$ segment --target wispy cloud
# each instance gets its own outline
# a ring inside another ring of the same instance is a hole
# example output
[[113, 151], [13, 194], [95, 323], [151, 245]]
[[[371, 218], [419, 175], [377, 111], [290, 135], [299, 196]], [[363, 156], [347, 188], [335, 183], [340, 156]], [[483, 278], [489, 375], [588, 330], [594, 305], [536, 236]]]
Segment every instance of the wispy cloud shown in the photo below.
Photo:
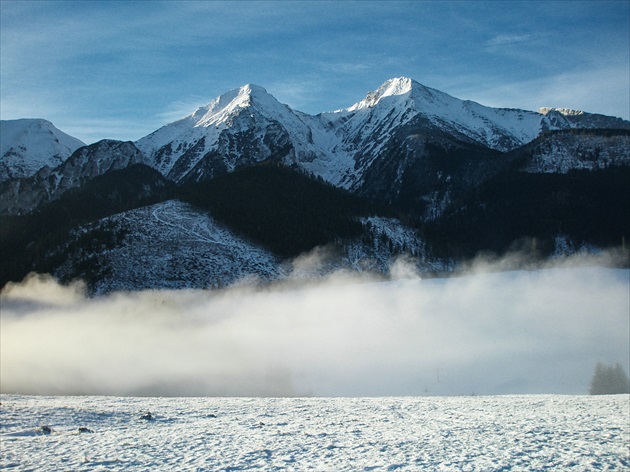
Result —
[[492, 38], [486, 42], [486, 45], [492, 48], [494, 47], [518, 44], [529, 43], [533, 41], [539, 40], [550, 36], [550, 33], [544, 33], [536, 32], [538, 33], [520, 34], [500, 34]]
[[165, 111], [160, 112], [157, 114], [157, 118], [167, 124], [185, 117], [196, 111], [200, 107], [207, 105], [210, 101], [217, 97], [208, 97], [192, 96], [184, 99], [177, 100], [169, 103]]

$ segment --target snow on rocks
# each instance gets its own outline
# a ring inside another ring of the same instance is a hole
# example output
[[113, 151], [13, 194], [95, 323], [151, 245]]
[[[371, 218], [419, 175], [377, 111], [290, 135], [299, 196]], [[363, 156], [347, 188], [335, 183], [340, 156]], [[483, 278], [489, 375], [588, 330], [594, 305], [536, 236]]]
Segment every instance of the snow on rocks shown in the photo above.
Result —
[[630, 135], [616, 134], [610, 136], [585, 134], [581, 135], [560, 132], [543, 139], [534, 146], [531, 158], [523, 169], [525, 172], [536, 173], [556, 173], [565, 174], [572, 170], [598, 170], [613, 167], [630, 165]]

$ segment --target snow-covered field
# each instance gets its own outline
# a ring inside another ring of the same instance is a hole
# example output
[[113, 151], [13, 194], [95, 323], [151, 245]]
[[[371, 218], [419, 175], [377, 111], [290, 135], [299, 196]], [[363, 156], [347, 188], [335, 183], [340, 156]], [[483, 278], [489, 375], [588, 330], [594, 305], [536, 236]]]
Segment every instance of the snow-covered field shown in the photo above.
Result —
[[[582, 470], [628, 470], [630, 466], [630, 400], [628, 395], [602, 396], [529, 395], [525, 396], [337, 398], [226, 398], [51, 397], [2, 395], [0, 414], [0, 470], [209, 470], [324, 470], [328, 471], [391, 470]], [[50, 433], [43, 432], [42, 426], [50, 427]]]

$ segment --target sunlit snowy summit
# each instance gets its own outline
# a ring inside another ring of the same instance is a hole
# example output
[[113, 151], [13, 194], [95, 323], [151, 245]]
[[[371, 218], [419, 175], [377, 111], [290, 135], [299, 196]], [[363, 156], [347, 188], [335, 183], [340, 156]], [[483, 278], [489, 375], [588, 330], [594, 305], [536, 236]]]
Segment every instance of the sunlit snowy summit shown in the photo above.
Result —
[[288, 163], [306, 155], [314, 155], [321, 151], [312, 143], [312, 131], [308, 124], [310, 117], [292, 110], [286, 105], [280, 103], [263, 88], [255, 85], [246, 85], [222, 95], [183, 119], [167, 125], [136, 142], [137, 146], [147, 155], [157, 170], [174, 181], [199, 181], [233, 170], [238, 167], [272, 159]]
[[[503, 152], [510, 151], [531, 141], [545, 131], [579, 127], [570, 119], [559, 120], [557, 111], [551, 110], [544, 113], [513, 109], [497, 109], [458, 99], [438, 90], [427, 87], [409, 78], [402, 77], [389, 80], [355, 104], [347, 108], [312, 116], [300, 112], [280, 103], [263, 88], [255, 85], [246, 85], [224, 94], [185, 118], [165, 126], [136, 142], [138, 146], [161, 173], [176, 181], [199, 181], [257, 162], [272, 160], [297, 167], [321, 177], [335, 185], [356, 191], [364, 184], [371, 167], [388, 156], [394, 148], [414, 146], [414, 137], [424, 136], [430, 139], [454, 140]], [[579, 125], [584, 128], [605, 127], [629, 127], [628, 123], [618, 119], [583, 113]], [[598, 123], [588, 122], [594, 115]]]

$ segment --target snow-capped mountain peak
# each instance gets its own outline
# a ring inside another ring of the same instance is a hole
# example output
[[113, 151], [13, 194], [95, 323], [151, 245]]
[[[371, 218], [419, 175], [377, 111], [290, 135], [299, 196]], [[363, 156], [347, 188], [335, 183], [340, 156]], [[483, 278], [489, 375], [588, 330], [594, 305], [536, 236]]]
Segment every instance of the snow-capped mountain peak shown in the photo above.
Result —
[[273, 108], [280, 104], [262, 87], [252, 84], [248, 84], [225, 93], [213, 100], [208, 105], [198, 108], [190, 117], [195, 121], [194, 126], [206, 127], [215, 126], [228, 120], [238, 114], [244, 109], [254, 106], [258, 106], [264, 108], [271, 106]]
[[404, 77], [400, 77], [387, 80], [375, 91], [368, 92], [366, 98], [345, 110], [350, 112], [365, 108], [372, 108], [382, 99], [386, 97], [403, 95], [411, 93], [414, 84], [418, 86], [421, 85], [411, 79]]
[[[386, 81], [375, 91], [368, 93], [365, 99], [342, 111], [353, 116], [343, 125], [348, 128], [353, 127], [352, 132], [364, 130], [371, 123], [375, 129], [383, 131], [412, 123], [420, 124], [421, 128], [432, 134], [436, 132], [445, 133], [465, 141], [473, 141], [497, 150], [507, 151], [533, 140], [541, 131], [544, 116], [539, 113], [519, 110], [490, 108], [472, 101], [459, 99], [439, 90], [428, 87], [408, 78], [401, 77]], [[379, 137], [369, 136], [366, 138], [373, 141], [383, 140], [392, 133], [388, 131]]]
[[52, 168], [61, 164], [77, 149], [85, 145], [82, 141], [67, 134], [58, 129], [49, 121], [42, 119], [20, 119], [16, 120], [0, 120], [0, 181], [6, 180], [10, 178], [23, 178], [32, 176], [43, 167], [47, 166]]
[[245, 162], [257, 162], [273, 156], [279, 159], [294, 159], [297, 147], [300, 154], [312, 154], [310, 141], [313, 137], [309, 127], [303, 120], [303, 115], [280, 103], [262, 87], [252, 84], [247, 84], [222, 95], [183, 119], [165, 126], [136, 142], [137, 146], [146, 154], [161, 173], [178, 182], [184, 179], [201, 180], [235, 168]]

